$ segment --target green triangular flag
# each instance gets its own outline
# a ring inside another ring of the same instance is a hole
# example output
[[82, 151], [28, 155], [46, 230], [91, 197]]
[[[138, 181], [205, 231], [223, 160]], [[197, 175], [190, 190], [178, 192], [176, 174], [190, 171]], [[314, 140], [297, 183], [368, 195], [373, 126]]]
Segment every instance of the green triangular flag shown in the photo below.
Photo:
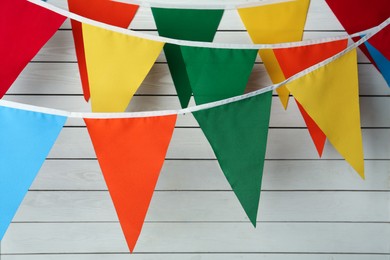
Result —
[[[157, 8], [153, 7], [152, 11], [158, 31], [160, 36], [183, 40], [210, 42], [212, 42], [224, 12], [224, 10], [177, 9], [163, 8]], [[192, 92], [182, 56], [179, 45], [165, 44], [164, 51], [168, 64], [169, 69], [176, 89], [182, 108], [187, 108]]]
[[210, 144], [216, 156], [220, 166], [233, 190], [253, 225], [256, 226], [257, 213], [258, 209], [263, 171], [266, 148], [271, 106], [272, 92], [266, 93], [224, 105], [204, 110], [193, 112], [194, 115]]
[[243, 94], [245, 90], [246, 86], [254, 64], [258, 50], [244, 49], [225, 49], [182, 46], [181, 50], [196, 104], [203, 104]]

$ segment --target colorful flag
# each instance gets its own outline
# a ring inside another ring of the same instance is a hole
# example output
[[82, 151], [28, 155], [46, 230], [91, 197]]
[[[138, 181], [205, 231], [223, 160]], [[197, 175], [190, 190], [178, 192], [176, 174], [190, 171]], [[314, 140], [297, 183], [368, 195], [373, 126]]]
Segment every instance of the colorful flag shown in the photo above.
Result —
[[225, 49], [182, 46], [181, 50], [192, 90], [196, 104], [203, 104], [243, 94], [245, 90], [249, 77], [253, 68], [257, 53], [257, 50], [245, 49]]
[[65, 17], [39, 6], [25, 0], [0, 0], [0, 55], [1, 59], [0, 66], [0, 98], [2, 98], [25, 67], [30, 61], [54, 34], [66, 19]]
[[334, 147], [356, 171], [364, 179], [364, 163], [359, 104], [357, 61], [356, 48], [328, 64], [315, 70], [307, 75], [290, 82], [287, 86], [289, 90], [309, 115], [323, 131], [330, 142]]
[[[108, 0], [68, 0], [69, 11], [71, 12], [90, 19], [123, 28], [128, 28], [138, 9], [138, 5], [127, 4]], [[76, 52], [83, 91], [85, 100], [88, 101], [90, 97], [90, 93], [88, 80], [83, 39], [82, 34], [82, 27], [81, 23], [75, 20], [71, 20], [72, 29]]]
[[[160, 36], [183, 40], [210, 42], [212, 42], [224, 12], [224, 10], [212, 10], [190, 9], [152, 8], [153, 15], [155, 20], [158, 32]], [[182, 108], [187, 107], [192, 94], [191, 88], [181, 51], [179, 45], [166, 44], [164, 47], [164, 51], [168, 65]]]
[[[310, 0], [295, 0], [293, 1], [286, 1], [269, 4], [265, 3], [257, 6], [251, 7], [239, 8], [238, 11], [241, 18], [253, 42], [257, 44], [270, 44], [288, 42], [298, 41], [302, 40], [303, 32]], [[272, 50], [270, 49], [262, 49], [259, 52], [261, 58], [273, 83], [279, 83], [285, 79]], [[280, 99], [284, 107], [287, 108], [289, 95], [285, 88], [279, 88], [277, 91]]]
[[66, 117], [40, 113], [5, 107], [0, 107], [0, 240], [2, 239], [19, 206], [56, 140], [66, 120]]
[[267, 93], [213, 108], [198, 111], [193, 113], [210, 144], [216, 156], [222, 170], [242, 206], [253, 225], [256, 226], [256, 222], [259, 202], [265, 155], [267, 141], [272, 95], [272, 91]]
[[137, 240], [140, 234], [150, 201], [152, 197], [157, 180], [164, 161], [176, 121], [176, 115], [171, 115], [167, 116], [162, 116], [139, 118], [95, 119], [84, 119], [94, 147], [96, 154], [113, 202], [130, 251], [133, 251]]
[[121, 112], [125, 111], [131, 99], [145, 78], [162, 50], [164, 43], [136, 37], [107, 30], [86, 24], [82, 24], [85, 53], [91, 96], [92, 111], [97, 112]]
[[[337, 0], [325, 0], [349, 35], [366, 30], [378, 25], [390, 17], [390, 1], [386, 0], [364, 1], [366, 0], [345, 0], [341, 1]], [[390, 57], [390, 26], [387, 26], [371, 38], [369, 40], [370, 46], [364, 45], [360, 45], [359, 47], [382, 74], [386, 80], [389, 87], [390, 87], [390, 82], [388, 77], [389, 73], [388, 65], [384, 67], [382, 62], [389, 63]], [[355, 41], [360, 39], [360, 37], [355, 37]], [[380, 52], [380, 57], [376, 54]], [[370, 50], [368, 48], [372, 46]], [[376, 50], [374, 52], [372, 48]]]
[[[331, 57], [345, 49], [348, 44], [348, 40], [346, 39], [310, 45], [295, 47], [276, 49], [273, 50], [276, 58], [283, 73], [284, 79], [286, 79], [314, 65]], [[322, 131], [306, 112], [301, 105], [297, 102], [298, 107], [304, 119], [319, 155], [321, 157], [325, 145], [326, 137]], [[287, 88], [286, 90], [288, 93], [288, 96], [290, 93]]]

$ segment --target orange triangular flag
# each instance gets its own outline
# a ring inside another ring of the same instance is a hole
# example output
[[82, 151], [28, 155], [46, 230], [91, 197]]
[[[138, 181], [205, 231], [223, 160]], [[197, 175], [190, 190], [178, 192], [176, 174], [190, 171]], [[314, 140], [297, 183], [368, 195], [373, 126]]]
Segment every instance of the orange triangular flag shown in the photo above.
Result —
[[90, 119], [84, 119], [94, 147], [97, 157], [113, 202], [130, 251], [132, 252], [139, 237], [160, 171], [162, 167], [175, 124], [177, 115], [169, 115], [167, 116], [162, 116], [139, 118]]
[[[128, 28], [138, 9], [138, 5], [124, 3], [107, 0], [68, 0], [68, 6], [70, 11], [81, 16], [101, 22], [112, 25], [124, 28]], [[75, 20], [71, 20], [72, 29], [76, 52], [80, 74], [81, 81], [85, 100], [88, 101], [90, 97], [90, 94], [88, 78], [83, 40], [82, 28], [81, 23]]]
[[[347, 39], [316, 44], [289, 48], [275, 49], [273, 51], [285, 78], [288, 78], [299, 72], [316, 64], [336, 54], [346, 48], [348, 43]], [[306, 112], [301, 105], [297, 102], [298, 107], [304, 119], [316, 148], [319, 155], [321, 158], [326, 138], [324, 133]], [[289, 93], [289, 92], [285, 86], [281, 86]]]

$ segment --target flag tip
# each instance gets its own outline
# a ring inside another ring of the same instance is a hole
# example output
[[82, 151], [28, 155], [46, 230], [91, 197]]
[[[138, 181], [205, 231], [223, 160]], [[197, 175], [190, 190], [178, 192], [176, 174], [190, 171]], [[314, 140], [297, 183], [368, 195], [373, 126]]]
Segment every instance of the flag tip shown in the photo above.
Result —
[[361, 165], [357, 167], [353, 167], [356, 172], [362, 179], [363, 180], [365, 180], [364, 164], [364, 163], [363, 161], [362, 165]]
[[257, 222], [255, 221], [251, 221], [252, 224], [255, 229], [256, 227]]
[[254, 228], [256, 228], [257, 222], [257, 215], [255, 216], [250, 217], [248, 216], [250, 220], [250, 221], [252, 224]]
[[135, 246], [136, 242], [137, 241], [132, 242], [134, 241], [131, 242], [126, 239], [127, 245], [130, 253], [131, 255], [134, 251]]

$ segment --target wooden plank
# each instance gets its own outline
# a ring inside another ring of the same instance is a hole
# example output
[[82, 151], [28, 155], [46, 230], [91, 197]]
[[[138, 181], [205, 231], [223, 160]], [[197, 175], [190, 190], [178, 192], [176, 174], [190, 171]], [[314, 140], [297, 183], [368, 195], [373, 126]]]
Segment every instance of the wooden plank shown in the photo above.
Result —
[[[54, 34], [54, 35], [45, 45], [40, 51], [34, 58], [33, 61], [38, 62], [43, 62], [41, 61], [50, 62], [48, 61], [55, 62], [76, 62], [76, 58], [73, 39], [72, 32], [69, 30], [60, 30]], [[251, 44], [250, 38], [248, 36], [247, 32], [220, 31], [216, 34], [214, 42], [225, 43], [247, 44]], [[313, 32], [309, 31], [304, 33], [304, 39], [307, 40], [311, 39], [328, 38], [345, 34], [338, 32], [317, 32]], [[359, 51], [358, 54], [358, 62], [362, 62], [366, 63], [370, 61]], [[163, 51], [157, 59], [157, 62], [167, 62]], [[143, 32], [146, 34], [157, 35], [156, 31], [147, 32]], [[256, 62], [262, 61], [258, 56]]]
[[[78, 95], [82, 94], [81, 82], [79, 77], [78, 66], [76, 63], [30, 63], [18, 78], [7, 93], [10, 94], [51, 94], [55, 95], [59, 94]], [[155, 64], [138, 90], [136, 95], [176, 95], [176, 93], [167, 64]], [[374, 67], [370, 64], [359, 64], [359, 81], [360, 95], [390, 95], [390, 90], [382, 77]], [[253, 70], [248, 83], [248, 91], [255, 90], [272, 84], [264, 67], [262, 64], [256, 64]]]
[[[269, 133], [266, 157], [268, 159], [318, 159], [317, 153], [306, 129], [270, 129]], [[197, 128], [180, 128], [175, 130], [167, 154], [167, 158], [178, 159], [211, 159], [215, 158], [212, 150], [201, 130]], [[60, 134], [58, 139], [48, 157], [51, 158], [95, 158], [95, 154], [89, 137], [85, 128], [64, 128]], [[363, 142], [365, 150], [365, 159], [390, 159], [390, 139], [388, 138], [390, 130], [386, 129], [363, 129]], [[333, 148], [329, 143], [326, 143], [323, 156], [324, 159], [341, 159], [341, 157]]]
[[[390, 222], [390, 192], [359, 192], [353, 191], [343, 192], [303, 191], [296, 192], [262, 191], [260, 201], [257, 222], [315, 222], [319, 221], [342, 222]], [[118, 221], [117, 216], [108, 191], [29, 191], [12, 222], [89, 222]], [[145, 221], [158, 222], [245, 222], [250, 224], [249, 220], [237, 200], [233, 191], [156, 191], [153, 196], [147, 216]]]
[[247, 254], [245, 253], [233, 253], [229, 254], [215, 253], [205, 253], [201, 254], [197, 253], [179, 254], [165, 254], [151, 253], [149, 254], [145, 253], [137, 254], [139, 253], [128, 254], [124, 253], [122, 254], [73, 254], [57, 255], [53, 254], [45, 255], [3, 255], [1, 259], [4, 260], [70, 260], [68, 259], [77, 260], [127, 260], [130, 258], [134, 260], [153, 260], [157, 259], [162, 260], [192, 260], [196, 259], [203, 260], [238, 260], [236, 259], [245, 260], [291, 260], [295, 259], [304, 260], [331, 260], [389, 260], [388, 255], [358, 254], [287, 254], [278, 254], [270, 253], [266, 254], [252, 253]]
[[[265, 161], [262, 190], [283, 190], [288, 191], [301, 190], [322, 191], [329, 190], [382, 191], [390, 191], [390, 161], [365, 161], [365, 170], [366, 178], [364, 182], [345, 161], [314, 160], [300, 160], [296, 161], [284, 160]], [[35, 191], [44, 190], [107, 190], [100, 168], [96, 160], [46, 160], [31, 188]], [[203, 191], [212, 190], [216, 191], [231, 190], [216, 160], [197, 161], [193, 160], [166, 160], [163, 167], [155, 190], [194, 190]]]
[[[307, 30], [343, 30], [343, 29], [324, 0], [312, 0], [309, 8], [307, 20], [305, 28]], [[139, 10], [130, 26], [133, 29], [156, 29], [152, 14], [150, 8], [146, 7], [141, 7]], [[236, 10], [226, 10], [220, 24], [219, 29], [222, 30], [244, 30], [245, 28], [242, 23]], [[66, 1], [60, 0], [51, 0], [48, 2], [67, 10], [67, 6]], [[186, 2], [191, 4], [193, 2], [189, 0], [182, 1], [176, 0], [178, 1], [170, 1], [171, 4], [176, 2], [182, 4]], [[239, 0], [237, 1], [230, 1], [230, 3], [236, 4], [241, 2], [245, 4], [249, 2], [244, 0]], [[199, 0], [195, 3], [201, 3], [210, 4], [210, 1], [204, 0]], [[213, 3], [219, 3], [226, 4], [226, 1], [220, 0], [214, 0]], [[70, 28], [70, 24], [67, 22], [61, 28]], [[256, 2], [259, 0], [248, 1], [252, 3]]]
[[[22, 103], [76, 112], [90, 112], [90, 105], [85, 102], [82, 96], [51, 96], [41, 95], [27, 96], [23, 95], [11, 96], [7, 95], [4, 99]], [[390, 114], [386, 111], [390, 111], [390, 97], [383, 96], [383, 97], [360, 97], [361, 121], [362, 127], [368, 128], [377, 127], [390, 127]], [[288, 109], [284, 110], [277, 96], [273, 97], [270, 123], [270, 127], [307, 127], [297, 106], [292, 97]], [[176, 109], [180, 109], [179, 99], [175, 96], [137, 96], [132, 99], [127, 111], [155, 111]], [[179, 115], [176, 124], [177, 127], [198, 127], [198, 124], [191, 113], [183, 115]], [[70, 118], [67, 122], [66, 126], [85, 126], [83, 120]], [[193, 99], [188, 106], [195, 106]]]
[[[364, 223], [260, 223], [255, 230], [249, 223], [145, 223], [134, 252], [161, 252], [195, 253], [206, 252], [210, 253], [247, 252], [260, 253], [264, 252], [287, 253], [362, 253], [366, 254], [373, 253], [389, 254], [389, 247], [388, 238], [390, 234], [390, 225], [386, 224]], [[9, 254], [22, 253], [26, 254], [80, 253], [119, 253], [128, 251], [119, 223], [50, 223], [13, 223], [9, 228], [2, 241], [2, 254]]]

